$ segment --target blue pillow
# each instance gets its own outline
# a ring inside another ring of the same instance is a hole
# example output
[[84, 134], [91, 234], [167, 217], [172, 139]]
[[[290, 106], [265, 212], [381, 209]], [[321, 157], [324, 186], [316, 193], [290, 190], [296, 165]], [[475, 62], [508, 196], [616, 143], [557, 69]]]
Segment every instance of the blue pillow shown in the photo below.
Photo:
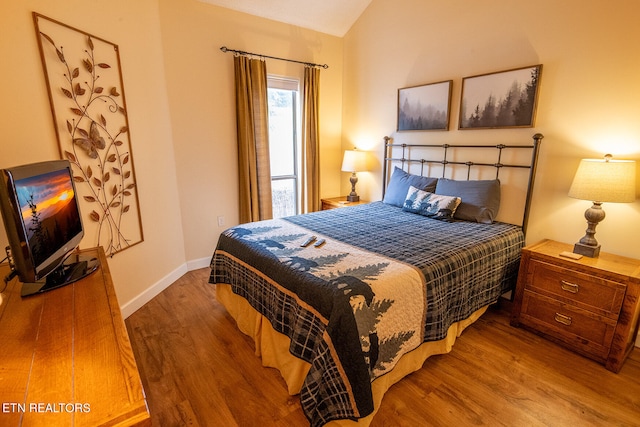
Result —
[[408, 193], [402, 210], [405, 211], [441, 220], [449, 221], [453, 221], [455, 212], [462, 200], [458, 197], [454, 197], [434, 194], [434, 193], [423, 191], [411, 186]]
[[420, 190], [431, 192], [435, 191], [437, 181], [437, 178], [425, 177], [408, 173], [396, 166], [392, 174], [386, 189], [383, 202], [389, 204], [399, 207], [403, 207], [410, 187], [412, 186]]
[[454, 218], [469, 221], [474, 221], [480, 223], [492, 223], [497, 215], [500, 205], [500, 184], [499, 180], [480, 180], [458, 181], [444, 178], [440, 178], [437, 183], [435, 193], [440, 195], [455, 196], [460, 197], [462, 201], [455, 213]]

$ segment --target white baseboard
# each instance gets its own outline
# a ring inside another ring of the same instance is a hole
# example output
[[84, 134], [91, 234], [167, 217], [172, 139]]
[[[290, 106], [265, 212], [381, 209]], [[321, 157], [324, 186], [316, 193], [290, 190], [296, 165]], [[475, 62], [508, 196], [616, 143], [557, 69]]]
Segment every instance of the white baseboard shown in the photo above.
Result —
[[194, 260], [188, 261], [187, 262], [187, 267], [188, 271], [192, 271], [198, 269], [208, 267], [210, 266], [211, 258], [212, 257], [208, 257], [204, 258]]
[[177, 280], [187, 272], [187, 264], [185, 263], [180, 266], [176, 269], [151, 286], [130, 301], [121, 306], [121, 310], [122, 314], [125, 319], [128, 317], [152, 299]]
[[183, 264], [141, 293], [132, 300], [124, 304], [121, 308], [122, 315], [125, 319], [147, 303], [173, 283], [189, 271], [207, 267], [209, 267], [211, 259], [210, 257], [188, 261], [184, 264]]

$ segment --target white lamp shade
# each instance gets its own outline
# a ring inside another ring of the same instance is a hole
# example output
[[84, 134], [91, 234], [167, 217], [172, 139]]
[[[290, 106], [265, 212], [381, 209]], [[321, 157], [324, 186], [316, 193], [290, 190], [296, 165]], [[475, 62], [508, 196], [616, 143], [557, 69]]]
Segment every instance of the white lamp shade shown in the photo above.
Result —
[[629, 203], [635, 201], [636, 195], [636, 162], [629, 160], [589, 159], [583, 159], [580, 163], [569, 191], [569, 197], [597, 202], [614, 202]]
[[368, 169], [367, 160], [367, 154], [365, 151], [351, 150], [345, 150], [341, 170], [345, 172], [356, 172], [365, 171]]

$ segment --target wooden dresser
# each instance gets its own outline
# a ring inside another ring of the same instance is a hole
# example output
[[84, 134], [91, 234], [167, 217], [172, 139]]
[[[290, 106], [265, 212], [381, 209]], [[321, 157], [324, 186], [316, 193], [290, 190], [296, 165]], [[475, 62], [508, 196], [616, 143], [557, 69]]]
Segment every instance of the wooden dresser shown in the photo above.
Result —
[[512, 326], [521, 325], [600, 363], [611, 371], [618, 372], [635, 343], [638, 328], [640, 309], [640, 260], [604, 253], [595, 258], [583, 257], [579, 261], [564, 257], [559, 253], [572, 251], [572, 245], [546, 240], [523, 249], [511, 321]]
[[[20, 296], [21, 283], [16, 279], [11, 280], [4, 293], [4, 301], [0, 307], [0, 426], [147, 426], [151, 424], [142, 384], [118, 303], [104, 252], [100, 248], [83, 251], [87, 255], [95, 254], [101, 265], [95, 272], [79, 281], [51, 291], [24, 298]], [[10, 272], [7, 264], [1, 264], [0, 273], [3, 278]], [[0, 289], [5, 285], [0, 280]]]

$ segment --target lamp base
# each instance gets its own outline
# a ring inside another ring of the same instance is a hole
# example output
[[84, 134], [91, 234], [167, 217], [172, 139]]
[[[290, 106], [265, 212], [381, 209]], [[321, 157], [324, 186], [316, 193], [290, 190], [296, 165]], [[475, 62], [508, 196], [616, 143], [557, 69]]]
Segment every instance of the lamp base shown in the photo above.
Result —
[[601, 202], [594, 201], [592, 206], [585, 211], [585, 217], [588, 225], [585, 236], [582, 237], [574, 246], [573, 252], [582, 255], [593, 258], [598, 257], [600, 250], [600, 245], [595, 238], [596, 226], [600, 222], [605, 218], [605, 213], [601, 206]]
[[599, 256], [601, 246], [599, 243], [595, 246], [587, 245], [579, 242], [574, 244], [574, 248], [573, 253], [580, 254], [585, 256], [594, 258]]
[[359, 201], [359, 196], [356, 192], [355, 188], [358, 180], [357, 176], [355, 172], [353, 172], [351, 177], [350, 178], [350, 182], [352, 187], [350, 193], [347, 197], [347, 201], [350, 202], [355, 202]]

